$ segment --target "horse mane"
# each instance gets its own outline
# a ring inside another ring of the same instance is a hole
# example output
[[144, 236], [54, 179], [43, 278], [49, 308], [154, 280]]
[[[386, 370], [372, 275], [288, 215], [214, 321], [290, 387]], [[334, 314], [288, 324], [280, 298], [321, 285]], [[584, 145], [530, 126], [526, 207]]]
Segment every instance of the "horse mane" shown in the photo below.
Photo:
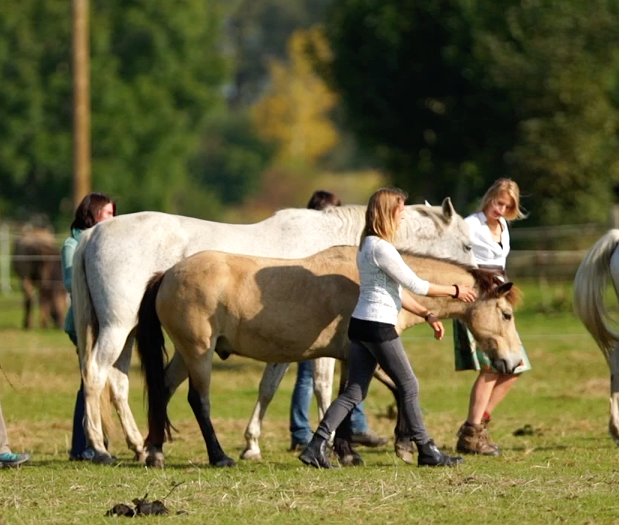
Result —
[[[488, 269], [473, 268], [468, 271], [475, 279], [476, 284], [482, 293], [490, 298], [499, 296], [498, 291], [499, 286], [505, 283], [500, 272]], [[522, 301], [522, 293], [520, 289], [513, 285], [512, 286], [505, 296], [505, 297], [512, 306], [516, 306]]]
[[[474, 278], [475, 283], [481, 294], [489, 298], [498, 297], [498, 287], [504, 283], [501, 272], [495, 270], [473, 267], [448, 258], [439, 258], [424, 254], [418, 254], [411, 250], [400, 250], [401, 255], [413, 257], [447, 265], [453, 265], [469, 273]], [[505, 296], [508, 302], [513, 306], [518, 305], [522, 298], [522, 292], [516, 286], [512, 286]]]
[[342, 206], [330, 206], [322, 210], [321, 213], [335, 216], [344, 220], [351, 220], [355, 222], [359, 222], [364, 223], [365, 221], [366, 206], [360, 205], [344, 205]]
[[[367, 207], [364, 205], [356, 205], [329, 206], [319, 212], [334, 215], [344, 218], [360, 218], [365, 219], [365, 215]], [[420, 204], [416, 204], [414, 205], [406, 205], [406, 209], [440, 220], [444, 224], [444, 215], [440, 206], [428, 206]], [[278, 214], [292, 210], [297, 211], [299, 208], [286, 208], [281, 210], [276, 211], [275, 214]]]

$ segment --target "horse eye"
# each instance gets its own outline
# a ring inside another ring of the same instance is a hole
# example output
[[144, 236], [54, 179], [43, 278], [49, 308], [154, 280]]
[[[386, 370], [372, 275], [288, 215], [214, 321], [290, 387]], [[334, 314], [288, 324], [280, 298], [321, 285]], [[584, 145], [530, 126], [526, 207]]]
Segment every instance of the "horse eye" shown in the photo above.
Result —
[[470, 244], [466, 245], [464, 245], [464, 248], [466, 252], [470, 252], [472, 249], [472, 245]]
[[503, 319], [507, 321], [509, 321], [511, 320], [513, 316], [512, 313], [506, 312], [504, 312], [503, 315]]

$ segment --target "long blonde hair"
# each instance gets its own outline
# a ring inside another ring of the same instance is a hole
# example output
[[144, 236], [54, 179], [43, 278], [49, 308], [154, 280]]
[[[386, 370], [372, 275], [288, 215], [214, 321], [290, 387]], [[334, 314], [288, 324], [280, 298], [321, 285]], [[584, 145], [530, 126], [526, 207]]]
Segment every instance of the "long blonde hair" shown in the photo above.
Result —
[[512, 205], [508, 206], [504, 217], [507, 221], [511, 221], [526, 218], [527, 214], [520, 206], [520, 191], [516, 182], [508, 178], [501, 178], [494, 182], [492, 186], [487, 190], [477, 211], [485, 212], [491, 204], [493, 204], [499, 197], [501, 193], [506, 193], [512, 198]]
[[373, 193], [369, 200], [366, 212], [366, 219], [365, 224], [360, 241], [360, 249], [367, 235], [375, 235], [389, 242], [393, 242], [398, 226], [394, 219], [395, 212], [400, 204], [405, 202], [408, 197], [407, 193], [397, 188], [382, 188]]

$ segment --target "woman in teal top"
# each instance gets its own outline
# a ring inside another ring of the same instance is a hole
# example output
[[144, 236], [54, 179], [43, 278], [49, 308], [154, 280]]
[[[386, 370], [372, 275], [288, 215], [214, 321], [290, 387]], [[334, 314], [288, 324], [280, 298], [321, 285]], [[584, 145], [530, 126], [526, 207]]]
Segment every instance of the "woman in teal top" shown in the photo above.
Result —
[[[72, 277], [73, 257], [83, 231], [104, 220], [114, 217], [116, 213], [116, 205], [112, 199], [102, 193], [90, 193], [82, 201], [76, 210], [75, 217], [71, 225], [71, 234], [66, 240], [61, 251], [64, 285], [70, 295], [72, 288]], [[83, 386], [82, 382], [76, 398], [73, 421], [73, 430], [70, 460], [91, 460], [94, 456], [94, 450], [89, 446], [83, 425], [85, 410]], [[77, 339], [73, 315], [73, 309], [72, 304], [66, 315], [64, 329], [73, 343], [77, 346]]]

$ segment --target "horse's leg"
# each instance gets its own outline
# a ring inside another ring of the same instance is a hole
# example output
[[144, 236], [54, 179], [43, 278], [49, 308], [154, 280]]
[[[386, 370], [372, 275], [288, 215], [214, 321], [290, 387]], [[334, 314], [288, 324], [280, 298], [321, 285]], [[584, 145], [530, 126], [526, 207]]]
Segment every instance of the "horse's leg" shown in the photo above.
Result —
[[200, 427], [203, 436], [206, 444], [210, 464], [217, 467], [226, 467], [235, 465], [234, 460], [225, 454], [219, 443], [210, 419], [210, 401], [209, 394], [214, 348], [212, 348], [204, 355], [202, 355], [190, 365], [190, 383], [188, 396], [188, 400]]
[[145, 461], [144, 441], [135, 421], [130, 407], [128, 402], [129, 386], [129, 380], [128, 375], [131, 362], [132, 349], [135, 337], [135, 329], [129, 335], [121, 354], [114, 365], [109, 371], [109, 381], [112, 392], [112, 401], [119, 416], [128, 447], [136, 454], [134, 459], [141, 461]]
[[168, 395], [168, 401], [179, 387], [188, 377], [188, 371], [185, 362], [180, 354], [175, 351], [172, 358], [166, 367], [165, 372], [165, 385]]
[[265, 367], [259, 388], [259, 397], [245, 432], [246, 446], [241, 455], [241, 459], [262, 459], [258, 440], [261, 432], [261, 424], [267, 409], [283, 377], [290, 365], [289, 363], [268, 363]]
[[107, 326], [102, 328], [90, 354], [82, 365], [82, 371], [84, 386], [84, 392], [86, 408], [85, 429], [90, 442], [96, 453], [95, 462], [106, 463], [113, 463], [113, 458], [107, 451], [104, 444], [101, 415], [101, 403], [100, 398], [109, 376], [110, 371], [122, 352], [128, 336], [132, 329], [121, 326], [111, 327]]
[[331, 402], [335, 365], [335, 359], [331, 358], [319, 358], [314, 360], [313, 366], [314, 391], [317, 401], [318, 406], [319, 420], [322, 420]]
[[35, 292], [34, 286], [31, 280], [27, 278], [23, 278], [21, 282], [24, 295], [24, 315], [23, 326], [25, 330], [29, 330], [31, 327], [31, 315], [32, 303]]
[[[188, 376], [187, 367], [181, 355], [176, 350], [165, 370], [166, 406], [176, 390]], [[154, 438], [150, 432], [145, 440], [146, 456], [146, 462], [148, 466], [162, 468], [164, 463], [163, 444], [163, 437]]]
[[[353, 449], [352, 442], [352, 423], [351, 418], [352, 414], [350, 411], [346, 417], [336, 429], [333, 450], [343, 466], [356, 466], [363, 465], [364, 462], [360, 454]], [[347, 361], [341, 361], [340, 380], [338, 395], [342, 394], [346, 387], [348, 380], [349, 365]]]
[[614, 347], [609, 356], [608, 362], [610, 370], [610, 385], [611, 389], [610, 406], [609, 432], [613, 440], [619, 447], [619, 345]]
[[48, 287], [48, 284], [44, 283], [40, 283], [39, 292], [39, 305], [40, 327], [43, 329], [47, 329], [48, 325], [51, 315], [51, 298]]
[[[619, 344], [616, 344], [608, 356], [608, 363], [610, 371], [610, 387], [611, 392], [610, 407], [609, 432], [616, 445], [619, 445]], [[619, 249], [615, 248], [611, 257], [609, 266], [609, 270], [618, 299], [619, 299]], [[602, 310], [597, 312], [599, 317], [606, 313]], [[602, 280], [598, 275], [597, 280]]]
[[63, 323], [63, 315], [65, 300], [66, 293], [64, 290], [54, 289], [51, 292], [52, 316], [56, 328], [61, 330]]
[[392, 393], [396, 402], [397, 410], [397, 421], [395, 431], [395, 436], [394, 447], [397, 456], [407, 463], [414, 464], [414, 456], [415, 450], [409, 436], [410, 432], [404, 418], [399, 394], [395, 384], [387, 374], [378, 366], [373, 376], [386, 386]]

